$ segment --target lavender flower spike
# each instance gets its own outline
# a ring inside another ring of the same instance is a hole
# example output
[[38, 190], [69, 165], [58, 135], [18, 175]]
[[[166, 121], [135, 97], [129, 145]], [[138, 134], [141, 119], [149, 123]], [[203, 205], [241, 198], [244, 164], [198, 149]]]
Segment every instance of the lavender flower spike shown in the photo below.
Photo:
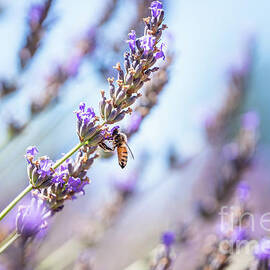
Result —
[[127, 40], [127, 44], [128, 43], [131, 50], [131, 51], [135, 51], [136, 41], [136, 32], [134, 30], [130, 30], [132, 31], [127, 35], [129, 36], [129, 40]]
[[41, 231], [47, 227], [47, 219], [50, 217], [51, 213], [46, 206], [43, 200], [39, 199], [40, 198], [33, 197], [29, 206], [20, 206], [18, 212], [16, 219], [16, 227], [17, 233], [21, 235], [25, 240], [30, 237], [33, 237]]

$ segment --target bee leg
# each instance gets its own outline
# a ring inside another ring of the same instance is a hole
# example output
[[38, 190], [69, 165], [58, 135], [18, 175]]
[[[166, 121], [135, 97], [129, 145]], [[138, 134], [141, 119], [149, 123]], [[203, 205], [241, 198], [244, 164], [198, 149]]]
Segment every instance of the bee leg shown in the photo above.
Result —
[[113, 152], [114, 150], [115, 149], [108, 146], [108, 145], [102, 142], [98, 144], [100, 145], [99, 146], [106, 152]]

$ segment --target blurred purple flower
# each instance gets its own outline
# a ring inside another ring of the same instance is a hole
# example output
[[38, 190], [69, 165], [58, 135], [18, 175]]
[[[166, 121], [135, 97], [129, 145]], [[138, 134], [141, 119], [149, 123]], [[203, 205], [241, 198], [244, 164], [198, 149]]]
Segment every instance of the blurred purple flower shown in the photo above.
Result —
[[138, 177], [136, 173], [135, 172], [131, 174], [124, 180], [115, 180], [114, 183], [115, 188], [121, 192], [128, 194], [132, 193], [135, 189], [138, 179]]
[[250, 186], [245, 182], [240, 182], [237, 187], [237, 194], [238, 198], [242, 201], [246, 201], [248, 199], [250, 192]]
[[270, 239], [264, 238], [262, 239], [261, 239], [257, 246], [256, 246], [254, 250], [254, 254], [256, 258], [261, 260], [270, 258]]
[[24, 237], [29, 237], [34, 236], [42, 230], [46, 228], [47, 226], [47, 219], [51, 214], [49, 210], [47, 208], [43, 200], [40, 199], [36, 197], [33, 197], [30, 204], [27, 206], [21, 206], [19, 207], [16, 219], [16, 226], [17, 232], [23, 236]]
[[7, 270], [9, 269], [0, 262], [0, 270]]
[[82, 56], [81, 55], [77, 55], [73, 57], [72, 57], [69, 62], [66, 66], [65, 68], [65, 72], [66, 72], [68, 76], [74, 77], [78, 74], [79, 68], [81, 64], [82, 60]]
[[235, 143], [230, 143], [225, 145], [224, 144], [222, 151], [223, 154], [225, 159], [230, 160], [228, 161], [232, 160], [235, 160], [237, 157], [239, 153], [238, 145]]
[[231, 235], [231, 241], [234, 243], [247, 239], [247, 230], [245, 228], [241, 228], [241, 226], [236, 226], [238, 227], [235, 227]]
[[161, 2], [159, 1], [154, 1], [151, 3], [150, 10], [151, 8], [151, 13], [153, 17], [158, 17], [160, 15], [162, 7], [163, 7]]
[[138, 130], [139, 127], [142, 121], [142, 117], [141, 114], [135, 111], [131, 116], [130, 123], [128, 127], [127, 128], [127, 133], [132, 133]]
[[167, 247], [169, 247], [174, 243], [175, 239], [175, 235], [174, 233], [170, 231], [167, 231], [163, 233], [161, 239], [162, 243]]
[[29, 14], [28, 13], [29, 18], [32, 23], [39, 23], [42, 17], [44, 11], [44, 7], [40, 4], [35, 4], [30, 7]]
[[242, 126], [246, 129], [251, 131], [256, 129], [259, 125], [260, 121], [257, 113], [253, 111], [251, 111], [246, 113], [245, 113], [242, 118]]

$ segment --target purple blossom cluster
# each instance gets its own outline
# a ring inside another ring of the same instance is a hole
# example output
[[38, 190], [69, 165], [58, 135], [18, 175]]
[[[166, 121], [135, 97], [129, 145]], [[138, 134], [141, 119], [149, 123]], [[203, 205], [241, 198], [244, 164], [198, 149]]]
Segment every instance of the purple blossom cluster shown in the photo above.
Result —
[[[130, 46], [130, 51], [124, 54], [124, 71], [119, 62], [114, 66], [118, 74], [118, 78], [115, 85], [113, 77], [108, 79], [110, 95], [110, 99], [105, 97], [105, 92], [102, 90], [102, 99], [99, 104], [100, 116], [96, 116], [95, 111], [84, 103], [79, 104], [79, 109], [75, 112], [77, 120], [77, 132], [80, 142], [77, 146], [61, 159], [55, 162], [51, 160], [48, 156], [37, 157], [38, 149], [34, 146], [30, 146], [26, 151], [27, 170], [31, 189], [27, 189], [28, 191], [33, 190], [31, 204], [27, 206], [21, 206], [18, 211], [16, 225], [17, 234], [27, 239], [35, 236], [47, 226], [47, 219], [57, 212], [62, 210], [66, 200], [75, 199], [77, 195], [84, 194], [84, 188], [89, 182], [87, 172], [97, 157], [96, 151], [101, 142], [112, 139], [112, 133], [120, 127], [111, 125], [122, 120], [126, 114], [132, 112], [131, 106], [142, 94], [138, 92], [147, 81], [151, 80], [151, 74], [158, 71], [159, 67], [153, 67], [159, 58], [165, 59], [162, 49], [162, 45], [157, 47], [163, 31], [167, 27], [163, 24], [164, 13], [161, 2], [157, 1], [153, 1], [151, 7], [151, 17], [144, 19], [145, 27], [144, 36], [137, 38], [134, 31], [129, 37], [132, 41], [134, 46]], [[43, 13], [47, 12], [40, 7], [35, 7], [31, 12], [31, 22], [37, 23], [39, 28], [46, 17]], [[77, 157], [73, 160], [70, 156], [78, 150]], [[53, 1], [48, 0], [46, 3], [50, 3]]]
[[97, 146], [93, 146], [91, 147], [86, 147], [80, 150], [75, 160], [71, 158], [68, 159], [58, 167], [54, 169], [54, 162], [47, 157], [41, 157], [36, 160], [33, 159], [38, 152], [37, 147], [28, 147], [26, 156], [28, 164], [28, 170], [29, 180], [35, 190], [34, 194], [48, 203], [50, 210], [55, 212], [62, 209], [64, 200], [76, 198], [77, 194], [84, 194], [84, 187], [90, 182], [86, 175], [87, 171], [92, 164], [94, 160], [99, 156], [93, 153], [96, 151]]
[[16, 219], [16, 229], [17, 233], [25, 239], [36, 236], [39, 232], [47, 228], [47, 221], [49, 217], [50, 217], [52, 213], [51, 212], [48, 208], [45, 201], [42, 200], [35, 196], [33, 196], [29, 205], [25, 206], [20, 206], [18, 210], [18, 213]]
[[44, 187], [50, 185], [51, 180], [53, 173], [53, 168], [52, 170], [53, 163], [54, 162], [48, 158], [50, 157], [45, 156], [41, 157], [37, 160], [35, 161], [34, 159], [38, 152], [37, 148], [35, 146], [31, 146], [27, 148], [26, 153], [26, 157], [25, 155], [28, 164], [27, 169], [28, 176], [30, 182], [33, 187]]

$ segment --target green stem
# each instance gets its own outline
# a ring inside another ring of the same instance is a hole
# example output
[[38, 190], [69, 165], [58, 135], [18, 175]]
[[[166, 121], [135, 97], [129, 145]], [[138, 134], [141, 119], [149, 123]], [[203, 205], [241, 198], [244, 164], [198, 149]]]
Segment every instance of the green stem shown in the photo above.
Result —
[[[7, 215], [22, 198], [29, 192], [33, 189], [32, 185], [28, 185], [10, 204], [0, 213], [0, 221]], [[55, 169], [58, 167], [66, 160], [76, 152], [79, 148], [85, 144], [85, 142], [81, 142], [72, 149], [58, 161], [54, 164], [52, 168]]]
[[0, 246], [0, 254], [4, 252], [6, 249], [7, 248], [16, 240], [21, 236], [15, 231], [6, 239], [8, 240], [3, 241]]
[[31, 191], [33, 187], [31, 186], [33, 185], [29, 185], [12, 201], [0, 214], [0, 220], [2, 220], [13, 208], [27, 193]]
[[70, 157], [81, 147], [86, 143], [84, 142], [82, 142], [78, 144], [65, 155], [58, 161], [54, 164], [52, 168], [55, 169], [58, 167], [65, 161]]

